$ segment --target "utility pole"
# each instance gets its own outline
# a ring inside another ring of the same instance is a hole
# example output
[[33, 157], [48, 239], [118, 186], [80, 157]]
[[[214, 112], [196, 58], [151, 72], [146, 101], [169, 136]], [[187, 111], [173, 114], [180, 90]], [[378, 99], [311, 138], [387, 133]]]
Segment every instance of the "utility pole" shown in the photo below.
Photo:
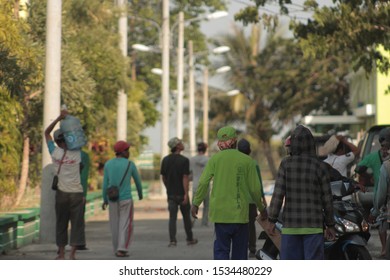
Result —
[[[45, 78], [44, 106], [43, 117], [43, 130], [60, 114], [61, 78], [61, 47], [62, 17], [61, 13], [62, 5], [60, 0], [47, 0], [46, 41], [46, 55]], [[46, 145], [42, 145], [42, 168], [51, 163], [51, 158]], [[45, 143], [45, 139], [43, 135], [43, 143]]]
[[[122, 140], [126, 141], [127, 137], [127, 95], [124, 89], [120, 89], [118, 92], [117, 118], [117, 140]], [[128, 22], [127, 15], [127, 1], [123, 0], [117, 0], [117, 5], [121, 10], [121, 15], [119, 19], [120, 48], [123, 56], [126, 60], [127, 56], [127, 28]], [[122, 70], [126, 73], [126, 69], [126, 68]]]
[[[61, 92], [61, 43], [62, 21], [62, 0], [47, 0], [47, 7], [46, 32], [46, 47], [45, 82], [43, 117], [43, 129], [45, 129], [51, 124], [53, 120], [57, 118], [60, 112]], [[54, 192], [50, 189], [53, 173], [53, 169], [51, 165], [51, 158], [46, 145], [45, 137], [43, 135], [42, 144], [42, 178], [41, 187], [40, 214], [41, 219], [40, 228], [40, 243], [55, 243], [55, 226], [56, 222], [54, 202], [55, 200]]]
[[169, 126], [169, 77], [170, 73], [169, 60], [170, 32], [169, 27], [169, 16], [170, 18], [169, 9], [169, 0], [163, 0], [163, 9], [162, 38], [162, 95], [161, 102], [162, 106], [161, 133], [161, 159], [168, 154], [168, 150]]
[[209, 124], [209, 107], [208, 80], [208, 67], [205, 67], [203, 72], [204, 76], [203, 81], [203, 142], [208, 144]]
[[176, 127], [177, 131], [177, 137], [182, 140], [183, 136], [183, 98], [184, 94], [183, 90], [184, 72], [184, 14], [181, 10], [179, 13], [178, 40], [177, 57], [178, 76], [177, 74], [177, 123]]
[[189, 120], [190, 132], [189, 130], [190, 138], [190, 152], [191, 156], [195, 155], [196, 146], [195, 141], [196, 141], [195, 130], [195, 88], [194, 69], [193, 48], [193, 43], [191, 39], [188, 43], [188, 47], [189, 69]]

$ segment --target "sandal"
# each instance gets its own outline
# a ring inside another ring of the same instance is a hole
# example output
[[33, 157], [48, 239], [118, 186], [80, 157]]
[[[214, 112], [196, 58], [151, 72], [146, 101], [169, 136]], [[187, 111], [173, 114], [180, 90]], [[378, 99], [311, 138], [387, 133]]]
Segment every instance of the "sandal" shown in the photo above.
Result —
[[193, 239], [188, 241], [187, 240], [187, 245], [194, 245], [198, 243], [198, 240], [197, 239]]
[[123, 251], [119, 251], [115, 253], [115, 256], [118, 257], [127, 257], [130, 256], [126, 253], [128, 252]]

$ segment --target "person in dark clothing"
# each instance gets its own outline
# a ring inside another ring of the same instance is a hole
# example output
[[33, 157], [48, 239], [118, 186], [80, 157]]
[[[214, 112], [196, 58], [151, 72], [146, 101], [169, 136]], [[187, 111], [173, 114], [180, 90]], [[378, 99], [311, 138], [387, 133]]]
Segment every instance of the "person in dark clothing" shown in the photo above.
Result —
[[163, 158], [160, 172], [164, 184], [166, 188], [169, 214], [169, 232], [170, 240], [169, 247], [175, 247], [177, 244], [176, 234], [177, 228], [176, 226], [178, 209], [180, 208], [183, 218], [184, 226], [187, 237], [187, 245], [194, 245], [199, 241], [193, 238], [192, 225], [190, 215], [190, 205], [188, 193], [189, 193], [189, 178], [190, 172], [189, 163], [189, 159], [180, 154], [184, 149], [183, 141], [175, 137], [169, 140], [168, 145], [171, 150], [171, 154]]
[[[258, 215], [257, 207], [255, 203], [251, 202], [249, 205], [249, 222], [248, 226], [249, 230], [248, 246], [249, 252], [249, 257], [254, 258], [256, 251], [256, 242], [257, 238], [256, 233], [256, 219]], [[237, 149], [241, 152], [247, 155], [250, 155], [251, 149], [249, 141], [243, 138], [243, 139], [239, 140], [237, 145]], [[260, 184], [260, 188], [263, 205], [267, 208], [267, 203], [264, 194], [261, 174], [259, 166], [256, 160], [254, 160], [256, 166], [256, 170], [259, 178]]]
[[314, 138], [309, 129], [299, 124], [295, 129], [291, 135], [291, 156], [285, 157], [281, 163], [278, 172], [268, 214], [269, 223], [268, 234], [275, 234], [275, 225], [280, 213], [284, 201], [283, 218], [283, 225], [281, 243], [281, 259], [286, 260], [293, 259], [297, 260], [302, 259], [324, 259], [324, 237], [323, 222], [326, 226], [325, 233], [325, 238], [332, 240], [335, 236], [332, 197], [330, 186], [329, 173], [325, 164], [317, 158]]

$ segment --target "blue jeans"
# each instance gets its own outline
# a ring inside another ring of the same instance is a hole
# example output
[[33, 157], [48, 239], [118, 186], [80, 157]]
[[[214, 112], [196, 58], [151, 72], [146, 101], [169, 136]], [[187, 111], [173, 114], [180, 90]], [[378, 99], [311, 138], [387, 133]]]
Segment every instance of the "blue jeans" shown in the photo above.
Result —
[[[216, 237], [214, 243], [214, 259], [217, 260], [248, 260], [248, 224], [231, 224], [215, 223], [215, 233]], [[231, 249], [231, 259], [230, 256], [230, 247]]]
[[281, 245], [280, 260], [324, 260], [324, 238], [322, 233], [319, 234], [296, 235], [282, 234], [281, 241]]

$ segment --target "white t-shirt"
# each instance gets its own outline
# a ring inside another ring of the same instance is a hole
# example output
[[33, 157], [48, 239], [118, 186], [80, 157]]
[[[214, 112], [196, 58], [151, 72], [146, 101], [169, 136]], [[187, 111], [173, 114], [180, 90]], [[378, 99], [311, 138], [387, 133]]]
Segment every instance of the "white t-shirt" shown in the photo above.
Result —
[[352, 152], [342, 155], [329, 154], [327, 158], [323, 161], [331, 165], [334, 169], [338, 170], [342, 176], [347, 177], [347, 165], [352, 162], [355, 158], [355, 155]]
[[[81, 184], [80, 176], [80, 172], [81, 152], [78, 150], [67, 150], [64, 159], [63, 159], [59, 175], [58, 189], [64, 192], [70, 192], [75, 193], [84, 192]], [[62, 158], [64, 154], [64, 150], [58, 147], [55, 147], [51, 154], [52, 160], [55, 165], [55, 173], [56, 175]]]

